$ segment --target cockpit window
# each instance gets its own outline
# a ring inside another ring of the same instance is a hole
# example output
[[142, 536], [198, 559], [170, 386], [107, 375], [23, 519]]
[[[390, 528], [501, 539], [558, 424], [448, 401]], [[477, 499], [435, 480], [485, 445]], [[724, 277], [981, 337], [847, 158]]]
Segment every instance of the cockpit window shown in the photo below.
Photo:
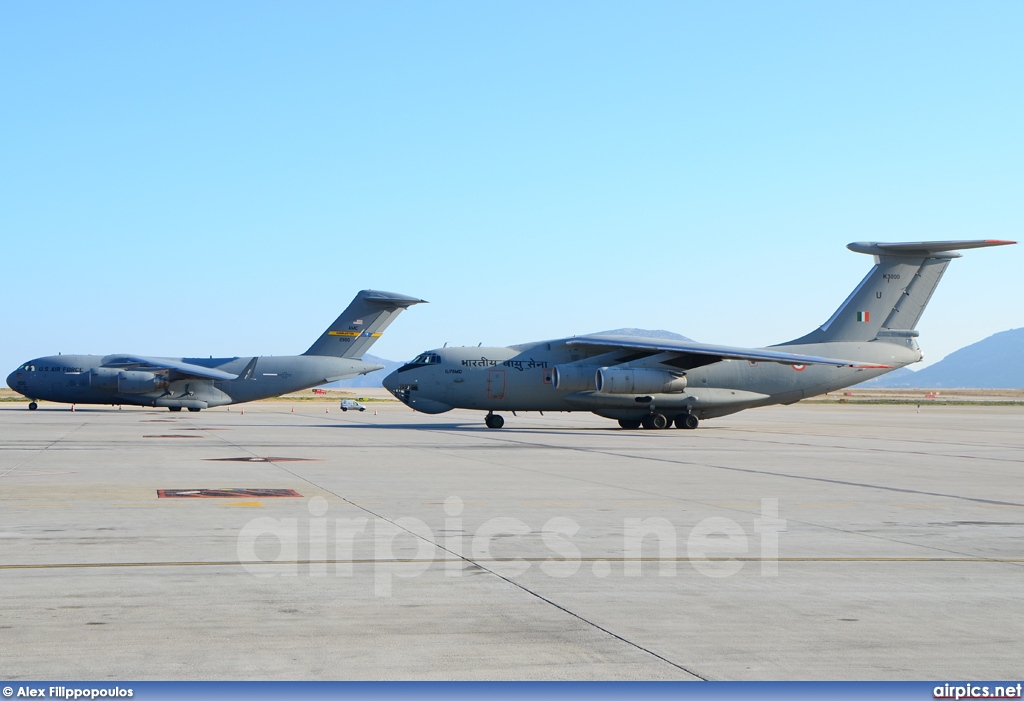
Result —
[[22, 369], [26, 371], [32, 372], [35, 371], [35, 366], [31, 364], [25, 364]]
[[421, 365], [438, 364], [442, 361], [439, 355], [432, 353], [425, 353], [418, 356], [409, 363], [411, 365]]

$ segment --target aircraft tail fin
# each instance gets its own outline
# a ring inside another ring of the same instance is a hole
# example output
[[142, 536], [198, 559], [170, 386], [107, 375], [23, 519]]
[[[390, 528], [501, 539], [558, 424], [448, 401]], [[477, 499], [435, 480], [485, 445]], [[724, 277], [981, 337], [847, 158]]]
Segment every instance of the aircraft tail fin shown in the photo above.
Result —
[[303, 355], [331, 356], [349, 358], [360, 358], [403, 310], [413, 305], [425, 302], [425, 300], [398, 294], [373, 290], [360, 291], [346, 309]]
[[790, 345], [839, 341], [869, 341], [882, 337], [901, 337], [917, 335], [913, 332], [950, 261], [961, 256], [955, 250], [1014, 244], [1014, 241], [986, 240], [902, 243], [856, 242], [846, 246], [850, 250], [875, 256], [875, 265], [828, 321], [811, 333], [782, 345]]

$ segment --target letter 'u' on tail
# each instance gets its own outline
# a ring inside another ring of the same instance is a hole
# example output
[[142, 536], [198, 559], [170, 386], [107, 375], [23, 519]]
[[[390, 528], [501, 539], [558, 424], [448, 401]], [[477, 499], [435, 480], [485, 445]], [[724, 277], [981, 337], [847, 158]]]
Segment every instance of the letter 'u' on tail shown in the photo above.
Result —
[[374, 290], [360, 291], [346, 309], [303, 355], [330, 356], [349, 358], [360, 358], [402, 311], [413, 305], [426, 302], [425, 300], [393, 293]]
[[880, 337], [917, 335], [908, 333], [915, 328], [950, 261], [961, 256], [952, 251], [1013, 244], [1013, 241], [991, 240], [965, 240], [906, 243], [856, 242], [846, 246], [850, 250], [875, 256], [875, 265], [828, 321], [816, 330], [786, 345], [840, 341], [870, 341]]

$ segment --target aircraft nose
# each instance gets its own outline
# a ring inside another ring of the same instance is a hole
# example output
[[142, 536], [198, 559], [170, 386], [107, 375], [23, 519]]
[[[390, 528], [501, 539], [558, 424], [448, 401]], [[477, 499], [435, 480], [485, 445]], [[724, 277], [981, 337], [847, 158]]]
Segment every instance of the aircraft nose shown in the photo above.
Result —
[[7, 386], [13, 389], [15, 380], [15, 376], [16, 372], [11, 372], [6, 379]]
[[398, 385], [397, 371], [395, 371], [386, 376], [383, 380], [382, 383], [385, 389], [394, 394], [397, 389]]

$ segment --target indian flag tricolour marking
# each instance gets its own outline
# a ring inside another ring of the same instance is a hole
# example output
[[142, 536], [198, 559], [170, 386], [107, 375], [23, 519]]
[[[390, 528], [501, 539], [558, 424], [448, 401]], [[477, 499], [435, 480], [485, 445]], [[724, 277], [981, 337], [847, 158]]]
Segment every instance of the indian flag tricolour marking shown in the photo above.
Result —
[[857, 322], [870, 322], [870, 311], [857, 311]]

